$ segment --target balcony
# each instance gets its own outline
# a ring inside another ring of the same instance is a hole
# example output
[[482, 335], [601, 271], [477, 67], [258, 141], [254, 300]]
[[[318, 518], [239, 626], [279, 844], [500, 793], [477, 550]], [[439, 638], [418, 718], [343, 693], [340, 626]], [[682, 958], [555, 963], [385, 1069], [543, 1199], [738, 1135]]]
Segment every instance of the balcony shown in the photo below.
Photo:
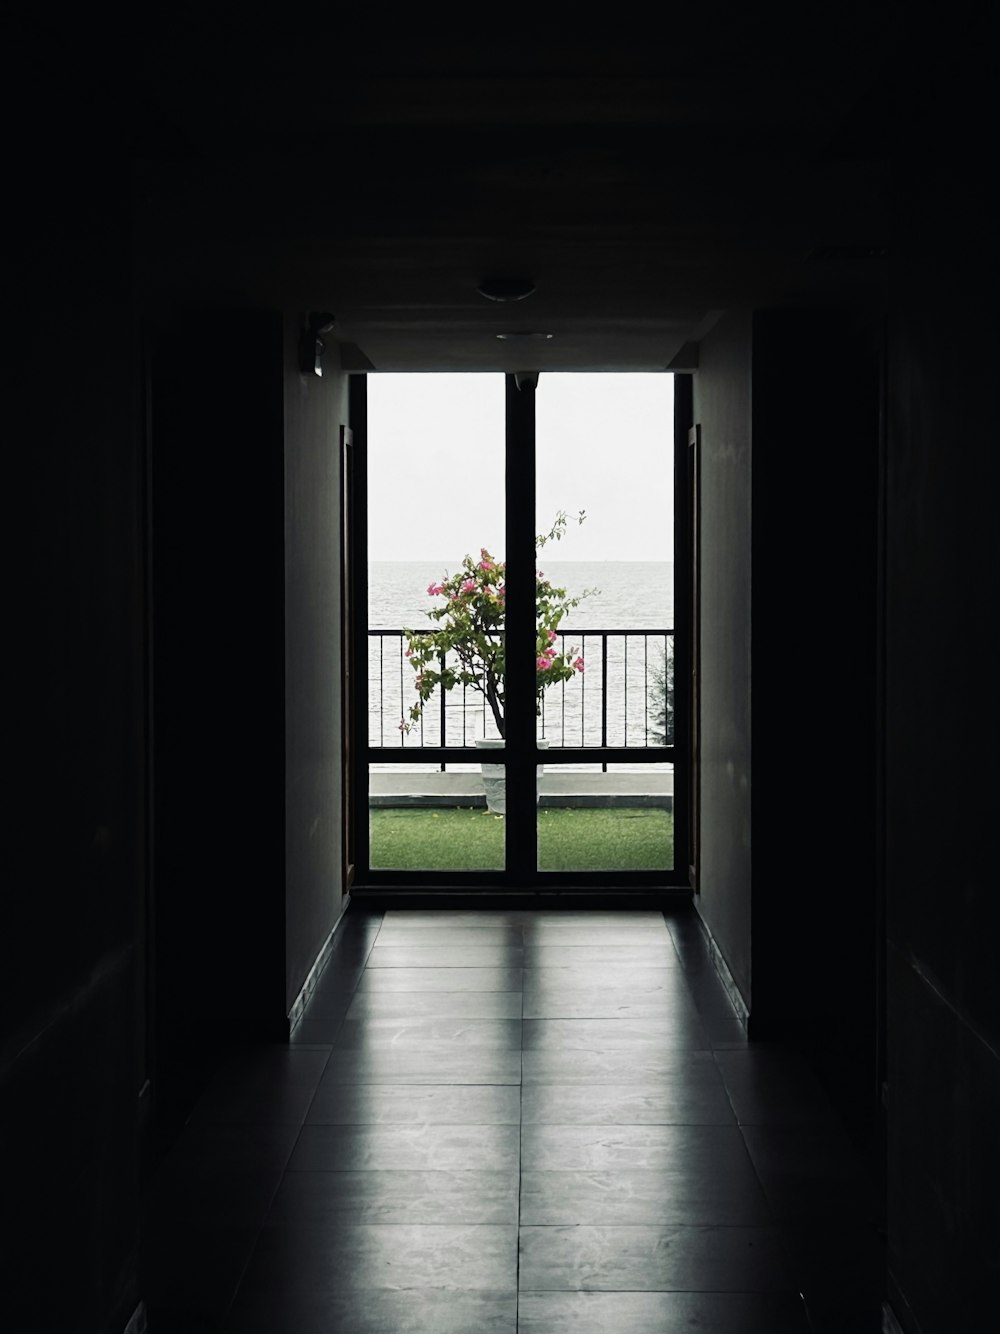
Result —
[[[558, 648], [584, 657], [584, 672], [543, 692], [537, 736], [549, 748], [593, 749], [595, 762], [546, 765], [538, 780], [539, 868], [557, 870], [661, 870], [673, 865], [673, 759], [654, 760], [649, 752], [674, 746], [674, 632], [670, 630], [566, 629], [559, 634]], [[405, 656], [406, 640], [402, 630], [369, 631], [368, 678], [370, 847], [372, 868], [444, 870], [501, 869], [504, 858], [504, 820], [490, 817], [478, 761], [440, 759], [441, 747], [472, 747], [478, 738], [498, 738], [494, 720], [480, 693], [469, 687], [434, 694], [411, 733], [399, 729], [415, 698], [414, 675]], [[379, 748], [396, 749], [394, 761], [378, 761]], [[635, 763], [621, 762], [621, 749], [637, 752]], [[602, 753], [610, 747], [620, 752], [612, 763]], [[421, 760], [421, 751], [434, 750], [434, 760]], [[412, 759], [398, 758], [398, 747], [412, 753]]]

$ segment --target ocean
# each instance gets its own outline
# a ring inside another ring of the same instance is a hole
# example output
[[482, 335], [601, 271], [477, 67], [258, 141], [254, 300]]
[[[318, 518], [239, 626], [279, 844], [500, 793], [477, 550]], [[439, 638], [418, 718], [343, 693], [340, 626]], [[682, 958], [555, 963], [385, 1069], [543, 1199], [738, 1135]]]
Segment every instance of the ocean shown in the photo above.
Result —
[[[673, 630], [673, 562], [566, 562], [540, 561], [545, 577], [572, 596], [587, 595], [560, 626], [564, 646], [585, 658], [585, 670], [569, 683], [545, 692], [540, 731], [553, 745], [651, 745], [658, 727], [662, 729], [663, 692], [655, 685], [656, 671], [672, 651], [672, 636], [642, 632]], [[372, 746], [440, 744], [441, 712], [437, 697], [425, 711], [424, 727], [401, 735], [398, 724], [414, 700], [412, 671], [405, 659], [403, 637], [370, 636], [368, 665], [369, 735]], [[425, 613], [443, 601], [427, 594], [427, 587], [458, 568], [445, 562], [371, 562], [369, 568], [369, 630], [420, 630], [434, 626]], [[477, 692], [456, 690], [445, 698], [447, 744], [470, 745], [475, 736], [496, 735], [492, 719]], [[587, 631], [617, 631], [605, 638], [587, 638]]]
[[[569, 630], [604, 629], [673, 629], [673, 562], [571, 562], [541, 560], [544, 576], [573, 596], [595, 589], [567, 616], [562, 628]], [[424, 629], [432, 626], [425, 613], [442, 603], [441, 599], [427, 596], [428, 585], [460, 567], [458, 562], [371, 562], [369, 566], [369, 629]]]

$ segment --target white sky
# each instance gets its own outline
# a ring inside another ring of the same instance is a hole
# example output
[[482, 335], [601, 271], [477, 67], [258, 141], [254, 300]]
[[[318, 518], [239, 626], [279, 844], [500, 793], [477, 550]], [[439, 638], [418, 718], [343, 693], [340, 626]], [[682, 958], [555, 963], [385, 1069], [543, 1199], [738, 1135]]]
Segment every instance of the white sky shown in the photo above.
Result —
[[[368, 376], [369, 496], [369, 557], [373, 560], [434, 560], [455, 567], [464, 555], [485, 546], [500, 558], [504, 553], [504, 376], [497, 374], [374, 374]], [[537, 532], [547, 531], [560, 508], [572, 518], [583, 508], [588, 518], [581, 527], [572, 522], [562, 542], [546, 551], [550, 560], [668, 560], [673, 558], [673, 380], [669, 374], [543, 374], [536, 390], [537, 481]]]

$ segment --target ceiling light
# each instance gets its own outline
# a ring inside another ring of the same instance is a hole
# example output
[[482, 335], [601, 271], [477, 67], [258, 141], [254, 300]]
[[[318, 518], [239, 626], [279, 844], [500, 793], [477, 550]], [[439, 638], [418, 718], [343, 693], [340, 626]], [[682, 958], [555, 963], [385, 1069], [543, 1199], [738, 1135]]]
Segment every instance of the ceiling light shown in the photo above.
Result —
[[522, 300], [531, 294], [535, 289], [534, 279], [525, 277], [490, 277], [482, 280], [476, 290], [484, 297], [493, 301], [506, 303]]
[[526, 331], [524, 332], [518, 332], [500, 333], [496, 334], [496, 338], [503, 341], [545, 341], [550, 340], [555, 336], [551, 333], [534, 332]]

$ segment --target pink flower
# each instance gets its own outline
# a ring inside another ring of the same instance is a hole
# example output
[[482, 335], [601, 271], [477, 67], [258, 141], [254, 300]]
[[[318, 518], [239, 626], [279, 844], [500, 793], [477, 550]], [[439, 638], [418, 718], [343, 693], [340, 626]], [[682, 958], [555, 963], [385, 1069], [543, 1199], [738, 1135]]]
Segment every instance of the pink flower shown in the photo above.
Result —
[[478, 568], [484, 571], [489, 571], [495, 568], [492, 561], [485, 558], [478, 563]]
[[474, 579], [468, 579], [463, 582], [462, 587], [462, 592], [471, 592], [475, 590], [476, 585]]
[[413, 648], [408, 648], [405, 653], [406, 658], [410, 658], [413, 654]]
[[400, 731], [404, 733], [407, 729], [407, 724], [405, 720], [401, 720], [398, 726]]
[[550, 642], [555, 642], [557, 638], [557, 635], [555, 631], [550, 629], [548, 632], [548, 638]]
[[584, 672], [584, 659], [579, 655], [573, 663], [574, 668], [579, 672]]
[[428, 586], [427, 593], [432, 596], [438, 595], [444, 592], [445, 588], [444, 584], [435, 584], [433, 583]]
[[497, 594], [498, 598], [503, 599], [505, 598], [505, 585], [501, 585], [497, 590]]
[[540, 656], [536, 660], [536, 666], [538, 670], [544, 670], [549, 669], [552, 665], [552, 661], [550, 657]]

